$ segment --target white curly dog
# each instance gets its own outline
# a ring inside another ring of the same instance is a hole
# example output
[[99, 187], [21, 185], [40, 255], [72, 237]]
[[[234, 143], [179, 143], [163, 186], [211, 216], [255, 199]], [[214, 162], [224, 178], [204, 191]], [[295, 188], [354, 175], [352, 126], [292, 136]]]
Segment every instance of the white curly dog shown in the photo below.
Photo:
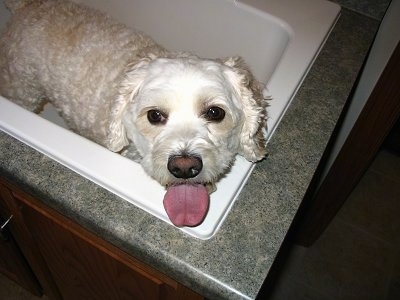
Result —
[[132, 142], [141, 156], [141, 163], [146, 172], [167, 188], [163, 204], [171, 220], [176, 226], [195, 226], [202, 222], [208, 208], [208, 194], [214, 189], [214, 183], [228, 171], [237, 153], [251, 161], [258, 161], [266, 155], [266, 101], [262, 94], [262, 88], [239, 57], [231, 57], [224, 59], [201, 59], [193, 54], [170, 52], [145, 35], [116, 22], [101, 12], [72, 2], [59, 0], [4, 0], [12, 15], [0, 39], [0, 94], [31, 111], [39, 112], [47, 101], [51, 102], [72, 130], [116, 152], [122, 151]]

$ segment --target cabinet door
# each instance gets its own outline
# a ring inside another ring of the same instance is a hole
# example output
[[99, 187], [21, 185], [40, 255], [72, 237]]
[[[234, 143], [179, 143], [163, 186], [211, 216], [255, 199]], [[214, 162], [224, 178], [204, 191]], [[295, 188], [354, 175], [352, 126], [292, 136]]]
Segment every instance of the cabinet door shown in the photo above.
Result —
[[26, 195], [15, 191], [13, 196], [20, 209], [24, 221], [35, 241], [36, 246], [44, 259], [53, 279], [57, 286], [64, 300], [86, 299], [105, 300], [121, 299], [138, 300], [144, 299], [149, 300], [155, 299], [170, 300], [202, 300], [203, 297], [161, 273], [146, 265], [110, 244], [68, 219]]
[[0, 221], [1, 227], [0, 240], [0, 272], [26, 289], [35, 295], [40, 296], [41, 294], [41, 290], [39, 284], [26, 260], [20, 250], [12, 235], [11, 231], [9, 229], [9, 223], [15, 221], [11, 218], [12, 214], [8, 209], [1, 195], [1, 190], [5, 190], [0, 185]]
[[[41, 290], [38, 282], [21, 252], [13, 237], [8, 229], [4, 228], [5, 232], [3, 231], [2, 235], [0, 238], [0, 273], [1, 273], [17, 283], [21, 286], [29, 291], [34, 295], [41, 296]], [[0, 218], [3, 225], [4, 219]]]
[[64, 299], [97, 299], [162, 299], [163, 289], [167, 288], [163, 282], [139, 269], [135, 269], [120, 262], [114, 257], [91, 243], [60, 225], [28, 206], [23, 206], [23, 212], [24, 218], [31, 231], [59, 289]]

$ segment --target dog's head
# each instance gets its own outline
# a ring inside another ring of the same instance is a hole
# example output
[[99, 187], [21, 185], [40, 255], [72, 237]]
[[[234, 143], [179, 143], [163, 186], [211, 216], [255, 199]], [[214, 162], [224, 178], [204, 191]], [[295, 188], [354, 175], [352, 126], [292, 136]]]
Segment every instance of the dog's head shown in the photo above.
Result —
[[261, 87], [251, 74], [240, 58], [230, 58], [223, 60], [203, 60], [191, 57], [171, 58], [144, 59], [139, 63], [131, 66], [123, 85], [121, 96], [113, 111], [116, 117], [113, 125], [115, 144], [124, 145], [127, 138], [132, 141], [143, 158], [142, 165], [146, 172], [165, 186], [184, 184], [193, 184], [210, 185], [217, 181], [230, 167], [236, 154], [240, 154], [250, 161], [262, 160], [266, 152], [265, 140], [266, 124], [266, 102], [263, 97]]

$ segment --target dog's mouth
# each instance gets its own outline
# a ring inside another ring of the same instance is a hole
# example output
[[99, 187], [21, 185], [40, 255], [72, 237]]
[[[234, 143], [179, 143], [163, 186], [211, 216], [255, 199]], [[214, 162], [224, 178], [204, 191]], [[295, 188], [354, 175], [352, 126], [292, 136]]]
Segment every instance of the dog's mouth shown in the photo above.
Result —
[[163, 204], [169, 218], [174, 225], [179, 227], [186, 226], [194, 227], [202, 223], [208, 211], [209, 205], [209, 193], [207, 188], [204, 184], [196, 183], [181, 183], [168, 186], [167, 191], [164, 197]]

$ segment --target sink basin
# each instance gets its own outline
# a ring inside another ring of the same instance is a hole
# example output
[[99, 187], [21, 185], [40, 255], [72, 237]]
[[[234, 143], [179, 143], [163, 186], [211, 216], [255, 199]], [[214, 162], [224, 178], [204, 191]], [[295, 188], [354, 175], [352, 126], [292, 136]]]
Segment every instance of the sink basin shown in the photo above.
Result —
[[[341, 8], [335, 4], [322, 0], [247, 0], [243, 1], [223, 0], [120, 0], [116, 1], [98, 0], [84, 0], [78, 1], [107, 12], [119, 20], [148, 34], [168, 49], [191, 51], [208, 58], [225, 57], [231, 55], [241, 55], [251, 67], [257, 78], [268, 85], [268, 93], [274, 98], [270, 101], [268, 127], [270, 139], [336, 21]], [[41, 115], [34, 114], [23, 109], [0, 96], [0, 129], [144, 210], [170, 224], [162, 203], [165, 189], [145, 174], [140, 165], [69, 131], [51, 106], [47, 106]], [[229, 173], [217, 183], [217, 191], [211, 195], [209, 212], [203, 223], [194, 228], [184, 227], [179, 229], [200, 239], [208, 239], [215, 234], [225, 218], [255, 166], [238, 155], [235, 162]], [[9, 17], [8, 11], [1, 2], [0, 11], [0, 29]]]

